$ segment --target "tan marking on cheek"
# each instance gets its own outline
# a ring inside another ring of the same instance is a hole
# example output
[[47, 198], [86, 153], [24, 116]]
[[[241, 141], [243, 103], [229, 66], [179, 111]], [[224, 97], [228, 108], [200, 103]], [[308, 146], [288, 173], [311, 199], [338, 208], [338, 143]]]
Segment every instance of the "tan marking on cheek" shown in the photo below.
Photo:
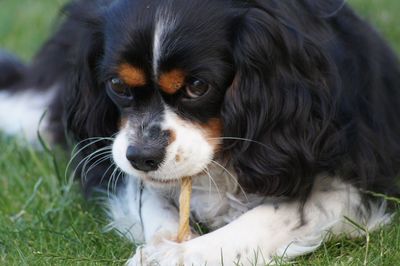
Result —
[[159, 84], [161, 88], [165, 93], [169, 94], [173, 94], [177, 92], [184, 84], [185, 80], [185, 75], [183, 71], [178, 69], [177, 69], [161, 74], [161, 75], [159, 79]]
[[118, 70], [119, 77], [128, 85], [132, 87], [140, 87], [146, 85], [146, 77], [144, 72], [142, 69], [138, 68], [126, 63], [125, 63], [121, 65], [120, 66]]
[[181, 161], [181, 157], [180, 154], [177, 154], [175, 157], [176, 162], [180, 162]]
[[222, 135], [222, 123], [220, 119], [216, 118], [211, 118], [208, 122], [204, 124], [200, 124], [200, 126], [203, 130], [205, 133], [207, 140], [208, 143], [213, 147], [214, 151], [217, 151], [220, 147], [220, 143], [221, 143], [220, 139]]
[[127, 117], [121, 117], [121, 118], [118, 124], [119, 129], [121, 129], [125, 128], [125, 127], [128, 122], [128, 121]]
[[175, 142], [177, 137], [176, 136], [176, 132], [173, 130], [169, 130], [169, 133], [168, 144], [173, 144], [171, 143]]

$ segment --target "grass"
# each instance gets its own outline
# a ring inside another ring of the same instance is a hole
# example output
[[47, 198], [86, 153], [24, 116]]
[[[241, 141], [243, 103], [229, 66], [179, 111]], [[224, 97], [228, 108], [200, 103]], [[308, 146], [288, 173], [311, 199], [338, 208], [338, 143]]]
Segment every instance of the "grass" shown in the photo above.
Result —
[[[82, 198], [79, 187], [64, 177], [67, 155], [61, 151], [48, 152], [44, 151], [36, 151], [20, 141], [9, 137], [0, 136], [0, 265], [121, 265], [131, 254], [133, 246], [112, 233], [106, 233], [101, 230], [106, 222], [99, 207], [87, 202]], [[0, 47], [19, 54], [25, 60], [29, 60], [54, 26], [58, 8], [66, 1], [62, 0], [1, 0], [0, 5]], [[350, 239], [346, 238], [334, 239], [325, 244], [316, 253], [298, 258], [291, 264], [305, 265], [398, 265], [400, 260], [400, 215], [396, 214], [392, 225], [359, 239]], [[397, 14], [400, 9], [400, 0], [351, 0], [350, 2], [367, 18], [380, 29], [396, 50], [400, 53], [400, 31]]]
[[[114, 234], [101, 232], [106, 223], [101, 211], [93, 204], [84, 201], [76, 184], [70, 182], [64, 175], [66, 158], [64, 152], [60, 151], [50, 153], [29, 149], [20, 141], [11, 138], [1, 137], [0, 142], [1, 151], [0, 161], [0, 265], [121, 265], [133, 250], [132, 245], [122, 240]], [[57, 159], [51, 154], [57, 154]]]

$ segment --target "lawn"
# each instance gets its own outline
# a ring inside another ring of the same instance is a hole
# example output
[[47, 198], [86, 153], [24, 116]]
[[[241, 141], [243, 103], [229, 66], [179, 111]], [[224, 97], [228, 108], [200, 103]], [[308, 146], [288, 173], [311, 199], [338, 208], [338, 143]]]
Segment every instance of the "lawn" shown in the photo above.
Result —
[[[36, 151], [27, 144], [5, 136], [0, 137], [0, 265], [121, 265], [131, 254], [134, 246], [111, 233], [102, 232], [106, 221], [99, 207], [83, 199], [78, 185], [70, 181], [64, 174], [68, 155], [61, 151]], [[29, 60], [41, 43], [56, 25], [57, 10], [66, 1], [62, 0], [0, 0], [0, 47], [19, 54], [25, 60]], [[299, 265], [400, 265], [400, 215], [396, 215], [393, 225], [355, 240], [344, 238], [331, 240], [315, 253], [297, 259], [292, 263]], [[351, 0], [350, 2], [365, 17], [378, 27], [399, 53], [400, 51], [400, 31], [398, 14], [400, 7], [400, 0]]]

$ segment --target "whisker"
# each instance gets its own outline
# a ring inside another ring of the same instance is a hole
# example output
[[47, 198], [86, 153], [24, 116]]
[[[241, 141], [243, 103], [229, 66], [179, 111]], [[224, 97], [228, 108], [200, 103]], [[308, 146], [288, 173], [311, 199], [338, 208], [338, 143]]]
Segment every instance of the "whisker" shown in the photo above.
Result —
[[89, 163], [94, 159], [100, 156], [102, 156], [110, 153], [109, 149], [106, 147], [99, 149], [91, 153], [85, 157], [80, 162], [77, 166], [78, 168], [83, 162], [82, 171], [84, 171], [85, 170], [88, 164]]
[[118, 174], [116, 179], [114, 183], [113, 192], [114, 193], [116, 193], [118, 182], [119, 179], [122, 175], [123, 177], [123, 172], [121, 171], [119, 171], [119, 174]]
[[207, 168], [203, 170], [209, 177], [209, 181], [210, 179], [213, 183], [217, 191], [217, 194], [219, 195], [221, 202], [223, 198], [219, 188], [213, 177], [211, 175], [208, 169], [209, 168]]
[[119, 131], [116, 132], [109, 137], [110, 139], [111, 137], [113, 141], [114, 140], [116, 135], [120, 134], [119, 133]]
[[219, 163], [214, 160], [211, 160], [211, 162], [220, 167], [230, 176], [235, 183], [235, 184], [241, 191], [245, 197], [247, 201], [249, 201], [247, 195], [247, 194], [243, 188], [237, 180], [235, 176], [225, 167]]
[[[212, 187], [211, 179], [209, 177], [208, 182], [209, 186], [208, 187], [209, 199], [211, 197]], [[208, 171], [206, 172], [210, 173], [208, 166], [206, 166], [205, 171]]]
[[[86, 173], [89, 172], [95, 167], [101, 163], [108, 159], [111, 161], [112, 161], [112, 154], [107, 152], [105, 152], [100, 155], [103, 156], [99, 158], [94, 162], [93, 162], [86, 172]], [[92, 159], [94, 159], [93, 157]]]
[[104, 148], [97, 150], [91, 153], [82, 159], [76, 166], [72, 174], [72, 176], [75, 176], [77, 171], [82, 163], [86, 163], [86, 161], [91, 159], [94, 156], [99, 153], [104, 152], [107, 148], [108, 147], [104, 147]]
[[111, 159], [112, 153], [111, 155], [111, 150], [110, 150], [103, 148], [98, 150], [99, 152], [95, 154], [93, 153], [88, 157], [87, 158], [84, 163], [81, 170], [81, 176], [84, 172], [88, 172], [90, 170], [85, 171], [89, 164], [92, 160], [97, 159], [88, 167], [92, 169], [93, 169], [93, 164], [94, 164], [100, 159], [104, 157], [102, 156], [109, 156]]
[[86, 178], [90, 171], [100, 164], [104, 162], [104, 161], [111, 160], [112, 156], [110, 156], [112, 155], [102, 154], [106, 156], [103, 156], [101, 157], [94, 162], [82, 175], [81, 173], [82, 180], [86, 180]]
[[109, 177], [109, 178], [107, 182], [107, 195], [109, 199], [110, 197], [110, 187], [113, 179], [117, 171], [118, 171], [117, 168], [114, 168], [114, 169]]
[[113, 167], [116, 168], [112, 171], [115, 171], [115, 169], [118, 169], [118, 166], [115, 165], [115, 163], [111, 163], [109, 167], [104, 172], [100, 180], [100, 182], [101, 184], [109, 170], [113, 168]]
[[107, 193], [109, 199], [110, 197], [110, 187], [112, 183], [112, 181], [115, 177], [115, 175], [118, 170], [118, 168], [115, 168], [112, 173], [109, 180], [108, 179], [107, 189]]
[[[95, 144], [101, 141], [106, 140], [113, 141], [114, 139], [115, 138], [110, 138], [96, 137], [92, 137], [94, 138], [89, 138], [81, 141], [77, 144], [76, 144], [71, 152], [71, 159], [73, 159], [75, 157], [82, 151], [91, 145]], [[76, 151], [81, 143], [86, 142], [84, 141], [93, 140], [91, 139], [96, 140], [87, 144], [82, 147], [77, 151]]]
[[[103, 140], [108, 140], [112, 141], [115, 139], [112, 137], [92, 137], [90, 138], [89, 138], [82, 140], [75, 144], [73, 150], [72, 149], [71, 154], [74, 154], [75, 151], [79, 146], [81, 144], [84, 142], [92, 140], [100, 141]], [[93, 144], [97, 142], [92, 142], [88, 144]]]
[[269, 150], [272, 149], [265, 144], [261, 142], [250, 139], [237, 137], [218, 137], [216, 138], [208, 138], [208, 140], [236, 140], [247, 141], [253, 143], [258, 144], [267, 149]]
[[[83, 150], [92, 145], [104, 140], [109, 140], [111, 141], [115, 139], [111, 138], [108, 138], [92, 137], [94, 138], [89, 138], [81, 141], [77, 144], [76, 144], [71, 153], [71, 157], [66, 167], [64, 177], [66, 181], [67, 179], [68, 169], [69, 169], [75, 159]], [[76, 150], [79, 146], [79, 145], [85, 141], [92, 140], [96, 140], [85, 145], [77, 151]]]

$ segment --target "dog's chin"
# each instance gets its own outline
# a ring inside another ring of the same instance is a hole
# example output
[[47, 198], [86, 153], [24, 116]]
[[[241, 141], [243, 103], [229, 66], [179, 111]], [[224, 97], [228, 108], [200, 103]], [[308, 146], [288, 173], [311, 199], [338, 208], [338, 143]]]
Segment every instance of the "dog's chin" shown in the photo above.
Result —
[[156, 171], [149, 172], [145, 172], [139, 171], [131, 167], [131, 169], [127, 169], [123, 170], [127, 175], [133, 178], [138, 178], [146, 184], [156, 187], [176, 186], [180, 184], [182, 179], [189, 176], [194, 177], [201, 174], [206, 170], [206, 165], [203, 169], [197, 172], [178, 173], [174, 173], [170, 172], [168, 173], [162, 168]]
[[147, 175], [143, 176], [145, 177], [141, 177], [141, 180], [145, 183], [153, 186], [160, 187], [171, 186], [175, 186], [180, 183], [181, 178], [177, 179], [156, 179], [151, 177]]

